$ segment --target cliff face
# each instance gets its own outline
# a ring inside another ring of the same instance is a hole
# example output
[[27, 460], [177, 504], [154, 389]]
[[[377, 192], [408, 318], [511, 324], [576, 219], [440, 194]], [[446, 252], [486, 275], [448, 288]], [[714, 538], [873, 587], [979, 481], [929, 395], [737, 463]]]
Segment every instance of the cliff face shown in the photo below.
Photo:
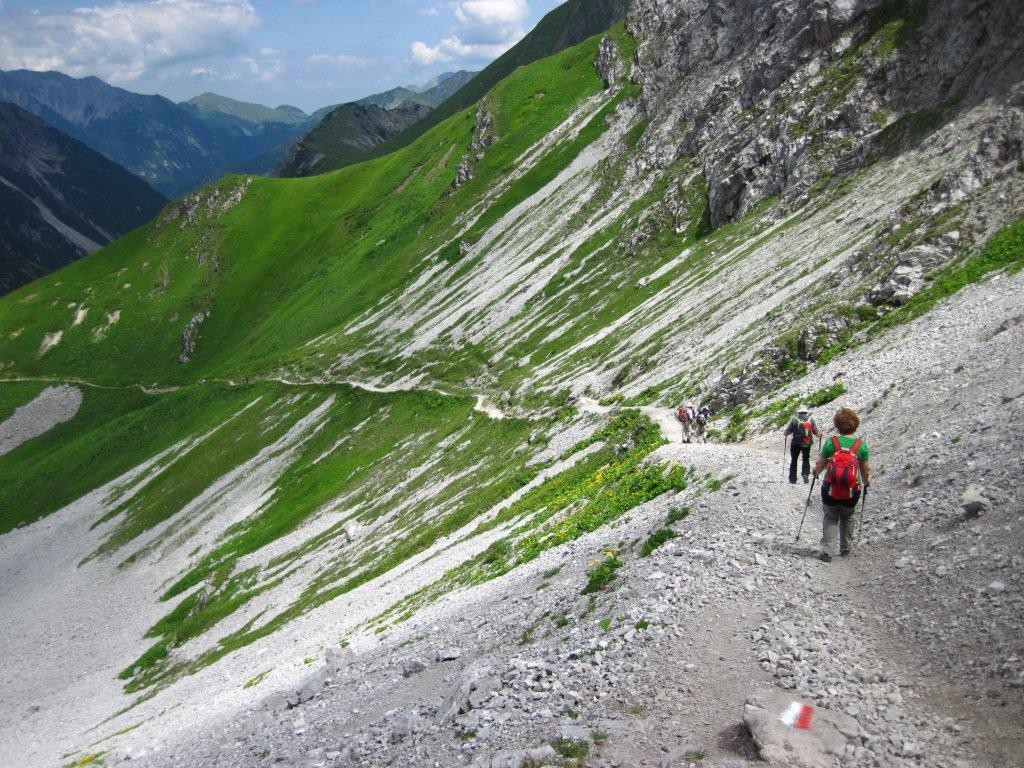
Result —
[[[846, 0], [769, 3], [753, 2], [653, 2], [639, 0], [630, 11], [630, 26], [640, 42], [635, 77], [644, 89], [644, 106], [660, 124], [663, 138], [658, 154], [667, 161], [683, 155], [697, 158], [707, 180], [711, 222], [718, 226], [777, 194], [787, 204], [805, 204], [815, 181], [849, 172], [919, 141], [957, 110], [967, 109], [992, 97], [1004, 102], [1011, 86], [1021, 81], [1024, 70], [1017, 37], [1022, 25], [1020, 4], [997, 2], [940, 2]], [[993, 122], [1006, 122], [1007, 145], [1019, 144], [1019, 104], [1007, 103], [1003, 114]]]

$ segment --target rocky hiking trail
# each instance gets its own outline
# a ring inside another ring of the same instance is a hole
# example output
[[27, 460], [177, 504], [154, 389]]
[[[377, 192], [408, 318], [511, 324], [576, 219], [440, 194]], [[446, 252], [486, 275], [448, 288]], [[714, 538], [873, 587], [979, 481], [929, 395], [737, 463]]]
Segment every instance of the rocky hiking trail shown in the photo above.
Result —
[[[944, 681], [908, 683], [900, 641], [885, 621], [885, 611], [906, 609], [898, 595], [884, 592], [886, 554], [867, 544], [850, 558], [827, 565], [817, 560], [820, 513], [811, 512], [801, 543], [792, 542], [808, 488], [783, 481], [780, 457], [768, 444], [680, 445], [677, 438], [651, 458], [676, 461], [728, 479], [718, 492], [688, 500], [693, 512], [676, 526], [679, 535], [648, 557], [629, 561], [622, 567], [621, 587], [591, 604], [579, 591], [582, 574], [578, 560], [597, 545], [614, 547], [602, 531], [573, 543], [566, 552], [512, 574], [502, 597], [489, 585], [459, 617], [442, 608], [428, 609], [405, 630], [400, 652], [328, 653], [328, 666], [292, 697], [270, 697], [264, 709], [218, 732], [219, 743], [194, 743], [184, 750], [199, 765], [242, 766], [261, 754], [268, 765], [464, 765], [512, 766], [558, 764], [548, 740], [567, 750], [560, 736], [589, 743], [586, 766], [759, 765], [758, 750], [798, 765], [936, 765], [1006, 764], [993, 741], [991, 761], [975, 763], [957, 741], [965, 722]], [[840, 713], [853, 739], [836, 756], [820, 750], [838, 732], [830, 727], [801, 743], [776, 718], [792, 701], [807, 701]], [[685, 499], [659, 499], [615, 533], [623, 541], [638, 534]], [[154, 766], [178, 765], [182, 751], [142, 762]], [[876, 533], [880, 526], [869, 507], [865, 530]], [[557, 611], [568, 620], [558, 632], [549, 617]], [[756, 700], [770, 710], [766, 722], [759, 725], [758, 708]]]
[[[505, 766], [576, 764], [591, 766], [753, 766], [766, 759], [803, 766], [1017, 766], [1024, 754], [1021, 573], [1020, 454], [1003, 455], [1024, 406], [1019, 356], [1006, 352], [1024, 347], [1020, 297], [1024, 278], [1018, 275], [976, 287], [904, 329], [840, 358], [801, 384], [813, 388], [841, 373], [875, 452], [875, 475], [859, 545], [852, 556], [826, 564], [817, 559], [821, 514], [816, 488], [801, 542], [793, 543], [809, 486], [789, 486], [777, 431], [737, 444], [682, 444], [670, 409], [651, 412], [669, 441], [647, 459], [693, 466], [703, 481], [643, 504], [624, 518], [540, 556], [503, 577], [453, 594], [384, 633], [356, 641], [352, 649], [326, 648], [326, 659], [295, 689], [267, 693], [261, 707], [210, 720], [171, 743], [139, 736], [128, 751], [111, 752], [111, 765], [129, 755], [142, 766]], [[778, 720], [794, 701], [819, 706], [808, 738]], [[609, 586], [590, 595], [581, 593], [595, 567], [613, 555], [621, 564]], [[676, 534], [646, 557], [641, 547], [655, 531], [667, 528]], [[581, 398], [579, 409], [605, 411], [606, 407]]]
[[[311, 657], [306, 678], [292, 688], [262, 691], [260, 707], [206, 712], [184, 729], [164, 730], [153, 720], [123, 720], [138, 727], [111, 744], [105, 764], [141, 766], [507, 766], [568, 764], [553, 748], [580, 754], [587, 766], [758, 766], [760, 755], [805, 766], [1020, 766], [1022, 745], [1021, 542], [1021, 455], [1003, 456], [1024, 403], [1019, 385], [1024, 326], [1018, 323], [1024, 279], [1019, 275], [976, 287], [905, 329], [840, 358], [800, 384], [811, 390], [841, 375], [878, 458], [861, 544], [852, 557], [825, 564], [816, 559], [821, 513], [816, 491], [801, 543], [793, 542], [808, 487], [788, 485], [778, 432], [766, 432], [743, 444], [682, 444], [672, 409], [643, 407], [669, 441], [647, 460], [693, 467], [698, 481], [679, 494], [666, 494], [496, 580], [454, 593], [382, 634], [356, 636], [351, 650], [329, 645]], [[830, 727], [803, 742], [777, 718], [795, 700], [820, 706]], [[621, 563], [608, 587], [591, 595], [581, 594], [591, 572], [611, 553]], [[976, 483], [977, 516], [965, 520], [960, 491]], [[661, 528], [676, 534], [646, 557], [641, 546]], [[238, 657], [257, 686], [266, 664]], [[580, 398], [579, 411], [607, 413], [615, 408]]]

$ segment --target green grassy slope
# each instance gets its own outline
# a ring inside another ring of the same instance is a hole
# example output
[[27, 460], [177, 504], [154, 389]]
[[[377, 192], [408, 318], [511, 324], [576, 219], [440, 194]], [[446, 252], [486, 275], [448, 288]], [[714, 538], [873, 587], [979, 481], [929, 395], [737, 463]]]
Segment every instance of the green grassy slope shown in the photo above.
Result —
[[[341, 326], [375, 304], [380, 297], [415, 278], [418, 265], [426, 254], [450, 241], [454, 223], [528, 147], [561, 122], [576, 103], [602, 89], [592, 65], [597, 38], [518, 72], [491, 95], [501, 141], [491, 149], [473, 181], [451, 194], [455, 168], [470, 140], [474, 111], [465, 110], [395, 154], [315, 178], [288, 180], [252, 179], [242, 203], [224, 212], [208, 212], [205, 202], [218, 194], [221, 201], [244, 182], [233, 176], [197, 196], [200, 212], [188, 227], [167, 215], [60, 273], [2, 299], [0, 313], [0, 374], [78, 376], [101, 384], [184, 383], [210, 377], [260, 377], [312, 338]], [[199, 310], [210, 314], [200, 327], [199, 347], [189, 364], [178, 363], [184, 324]], [[87, 321], [72, 327], [71, 302], [89, 307]], [[44, 335], [62, 331], [61, 342], [40, 355]], [[573, 157], [567, 151], [545, 173], [549, 176]], [[499, 199], [489, 220], [511, 203]], [[510, 196], [522, 196], [527, 191], [520, 185]]]
[[[107, 490], [101, 542], [82, 558], [129, 569], [158, 551], [193, 550], [188, 567], [167, 583], [167, 615], [149, 632], [155, 644], [123, 674], [128, 691], [162, 685], [201, 667], [407, 561], [459, 530], [487, 530], [486, 512], [536, 477], [546, 463], [531, 463], [557, 418], [494, 420], [476, 411], [463, 374], [481, 363], [473, 347], [440, 361], [434, 390], [372, 393], [342, 383], [360, 370], [335, 370], [336, 358], [320, 359], [308, 342], [349, 325], [389, 293], [417, 280], [432, 251], [457, 248], [461, 217], [476, 208], [484, 227], [542, 185], [603, 133], [608, 106], [577, 137], [562, 142], [527, 175], [499, 193], [494, 188], [527, 149], [559, 126], [580, 103], [603, 92], [593, 64], [598, 38], [517, 71], [488, 95], [500, 139], [477, 165], [477, 177], [456, 191], [451, 181], [473, 133], [475, 110], [464, 110], [395, 154], [311, 179], [279, 180], [232, 177], [169, 207], [157, 221], [63, 271], [0, 300], [0, 378], [39, 377], [80, 382], [85, 401], [76, 417], [0, 459], [0, 532], [34, 521], [151, 461], [143, 479]], [[525, 523], [517, 537], [526, 537], [555, 510], [537, 516], [539, 500], [553, 498], [552, 485], [505, 516]], [[250, 611], [250, 603], [286, 581], [300, 584], [299, 597], [271, 612]], [[266, 471], [263, 501], [247, 513], [224, 501]], [[178, 362], [183, 327], [198, 312], [208, 313], [190, 362]], [[20, 404], [42, 387], [36, 382], [0, 383], [0, 403]], [[220, 641], [197, 656], [177, 649], [210, 630]], [[308, 368], [302, 385], [272, 380], [284, 366]], [[356, 522], [366, 531], [348, 546], [341, 527]], [[592, 475], [613, 458], [606, 450], [585, 466]], [[85, 322], [74, 326], [72, 303], [90, 308]], [[384, 372], [387, 360], [377, 350], [369, 363]], [[59, 331], [61, 341], [44, 350], [43, 339]], [[355, 333], [347, 343], [356, 351], [367, 337]], [[635, 504], [663, 486], [629, 496]], [[225, 202], [242, 189], [241, 201], [225, 210]]]

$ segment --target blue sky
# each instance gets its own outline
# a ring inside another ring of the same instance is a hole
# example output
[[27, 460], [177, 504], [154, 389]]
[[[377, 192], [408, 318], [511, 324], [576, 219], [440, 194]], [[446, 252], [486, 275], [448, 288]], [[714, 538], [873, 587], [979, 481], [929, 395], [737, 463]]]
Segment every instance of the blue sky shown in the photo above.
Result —
[[560, 0], [81, 0], [0, 0], [0, 69], [58, 70], [77, 77], [93, 75], [135, 92], [161, 94], [178, 101], [206, 91], [274, 106], [287, 102], [308, 111], [402, 85], [424, 82], [444, 71], [481, 68], [514, 43]]

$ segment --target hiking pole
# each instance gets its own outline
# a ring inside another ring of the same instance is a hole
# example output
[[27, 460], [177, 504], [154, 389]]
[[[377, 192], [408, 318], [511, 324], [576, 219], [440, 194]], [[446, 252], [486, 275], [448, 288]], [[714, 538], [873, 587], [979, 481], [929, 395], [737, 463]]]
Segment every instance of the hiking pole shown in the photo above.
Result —
[[783, 438], [784, 446], [784, 475], [788, 480], [789, 472], [789, 468], [787, 462], [787, 448], [788, 438], [785, 434]]
[[860, 519], [857, 525], [856, 537], [855, 538], [857, 544], [859, 545], [861, 537], [865, 512], [867, 493], [868, 495], [869, 486], [865, 486], [863, 492], [861, 500], [861, 514]]
[[818, 478], [816, 473], [812, 481], [805, 507], [794, 543], [799, 542], [807, 512], [809, 508], [814, 488]]

